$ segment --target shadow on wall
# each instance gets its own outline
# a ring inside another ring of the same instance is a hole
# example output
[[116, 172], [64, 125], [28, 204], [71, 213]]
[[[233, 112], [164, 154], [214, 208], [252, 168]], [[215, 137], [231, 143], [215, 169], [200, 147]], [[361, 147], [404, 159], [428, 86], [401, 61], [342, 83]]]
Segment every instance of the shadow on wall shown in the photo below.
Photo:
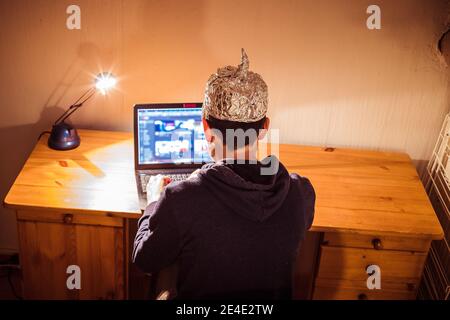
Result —
[[[52, 123], [66, 110], [58, 106], [70, 92], [83, 72], [83, 68], [80, 68], [79, 64], [80, 60], [86, 64], [87, 56], [97, 54], [95, 45], [88, 43], [81, 43], [78, 49], [78, 57], [72, 61], [62, 75], [61, 79], [50, 93], [43, 105], [39, 119], [34, 123], [5, 127], [0, 128], [0, 149], [2, 153], [0, 163], [0, 198], [3, 202], [10, 188], [36, 143], [41, 132], [51, 130]], [[0, 250], [5, 252], [16, 251], [18, 247], [16, 222], [15, 218], [14, 211], [6, 208], [2, 205], [0, 208], [0, 225], [9, 227], [1, 229], [5, 232], [0, 232], [0, 242], [2, 246]]]
[[[10, 188], [36, 143], [40, 133], [41, 132], [50, 128], [53, 120], [63, 112], [63, 109], [56, 107], [46, 107], [42, 112], [39, 120], [35, 123], [0, 128], [0, 149], [2, 153], [0, 167], [0, 196], [3, 202]], [[0, 242], [9, 244], [9, 248], [0, 248], [0, 250], [13, 251], [17, 250], [17, 239], [10, 239], [16, 234], [15, 219], [13, 211], [2, 206], [0, 209], [0, 223], [3, 225], [9, 225], [8, 232], [2, 232], [0, 235]]]

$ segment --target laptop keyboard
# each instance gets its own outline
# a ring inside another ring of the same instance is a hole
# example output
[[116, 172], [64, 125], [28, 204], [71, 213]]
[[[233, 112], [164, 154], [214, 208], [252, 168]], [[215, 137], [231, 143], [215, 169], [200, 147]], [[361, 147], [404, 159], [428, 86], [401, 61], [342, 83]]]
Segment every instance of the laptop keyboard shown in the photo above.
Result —
[[[162, 176], [170, 178], [171, 182], [178, 181], [182, 181], [187, 179], [190, 175], [190, 173], [179, 173], [175, 174], [165, 174]], [[142, 189], [143, 193], [146, 193], [146, 188], [151, 176], [153, 176], [149, 174], [141, 174], [140, 177]]]

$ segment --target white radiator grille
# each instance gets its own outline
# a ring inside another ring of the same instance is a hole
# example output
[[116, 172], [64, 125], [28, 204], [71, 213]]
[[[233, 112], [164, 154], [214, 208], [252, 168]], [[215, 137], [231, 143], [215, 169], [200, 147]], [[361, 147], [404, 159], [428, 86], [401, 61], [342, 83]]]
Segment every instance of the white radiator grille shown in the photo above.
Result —
[[450, 117], [448, 114], [445, 119], [432, 155], [427, 167], [427, 173], [424, 178], [424, 182], [427, 192], [442, 226], [445, 234], [444, 240], [438, 241], [433, 241], [424, 271], [423, 280], [419, 292], [419, 298], [424, 299], [450, 299], [450, 287], [449, 283], [450, 273], [450, 172]]

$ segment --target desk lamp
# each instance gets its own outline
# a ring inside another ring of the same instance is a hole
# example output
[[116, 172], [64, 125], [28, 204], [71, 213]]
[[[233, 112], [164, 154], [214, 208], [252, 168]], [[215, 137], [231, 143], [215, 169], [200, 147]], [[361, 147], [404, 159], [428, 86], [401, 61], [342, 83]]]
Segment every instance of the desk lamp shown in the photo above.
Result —
[[89, 89], [66, 110], [55, 122], [52, 128], [48, 141], [48, 146], [53, 149], [58, 150], [68, 150], [76, 148], [80, 145], [80, 138], [76, 129], [71, 125], [63, 122], [79, 108], [97, 92], [97, 90], [104, 94], [110, 89], [114, 87], [116, 83], [116, 79], [110, 72], [104, 72], [97, 75], [95, 79], [95, 85]]

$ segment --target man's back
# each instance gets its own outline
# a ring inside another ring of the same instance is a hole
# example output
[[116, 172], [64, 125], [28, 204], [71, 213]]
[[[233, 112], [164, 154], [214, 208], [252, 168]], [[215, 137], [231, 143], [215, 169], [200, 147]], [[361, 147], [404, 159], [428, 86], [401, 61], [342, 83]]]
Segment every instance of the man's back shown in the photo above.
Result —
[[300, 243], [312, 222], [314, 211], [315, 193], [309, 181], [294, 174], [290, 175], [280, 163], [278, 173], [274, 175], [261, 175], [261, 164], [232, 164], [221, 161], [215, 164], [204, 166], [196, 176], [183, 182], [169, 185], [160, 201], [149, 206], [139, 223], [139, 229], [135, 242], [134, 258], [139, 267], [147, 272], [154, 272], [176, 262], [179, 270], [177, 284], [178, 298], [198, 299], [203, 298], [265, 298], [276, 299], [289, 298], [291, 294], [292, 268]]

